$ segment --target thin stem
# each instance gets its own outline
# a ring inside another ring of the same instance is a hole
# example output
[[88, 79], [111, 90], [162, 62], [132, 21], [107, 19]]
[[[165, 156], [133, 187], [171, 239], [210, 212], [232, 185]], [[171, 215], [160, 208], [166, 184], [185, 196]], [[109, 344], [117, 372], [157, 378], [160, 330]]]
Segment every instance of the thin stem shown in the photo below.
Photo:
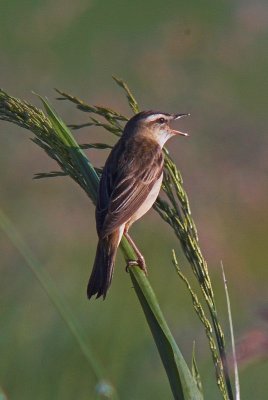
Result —
[[228, 288], [227, 282], [224, 270], [223, 262], [221, 260], [222, 275], [224, 284], [227, 307], [229, 322], [231, 340], [233, 359], [234, 366], [235, 386], [235, 398], [236, 400], [240, 400], [240, 387], [239, 376], [237, 360], [235, 344], [234, 335], [233, 324], [232, 317], [231, 306]]

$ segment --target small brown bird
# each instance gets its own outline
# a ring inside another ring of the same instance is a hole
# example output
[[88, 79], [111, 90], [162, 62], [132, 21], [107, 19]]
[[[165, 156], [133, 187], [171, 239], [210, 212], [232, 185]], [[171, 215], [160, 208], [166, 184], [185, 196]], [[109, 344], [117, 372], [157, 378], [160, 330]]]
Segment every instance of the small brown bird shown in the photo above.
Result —
[[89, 299], [93, 296], [105, 298], [112, 279], [117, 249], [124, 234], [136, 252], [137, 260], [129, 261], [128, 265], [139, 265], [147, 273], [144, 259], [128, 233], [130, 226], [150, 209], [158, 196], [162, 184], [164, 159], [162, 149], [167, 140], [177, 134], [187, 136], [187, 134], [170, 128], [170, 121], [176, 120], [190, 114], [171, 114], [152, 111], [144, 111], [137, 114], [127, 122], [122, 136], [112, 150], [105, 164], [102, 175], [100, 180], [96, 210], [96, 226], [99, 239], [93, 268], [86, 291]]

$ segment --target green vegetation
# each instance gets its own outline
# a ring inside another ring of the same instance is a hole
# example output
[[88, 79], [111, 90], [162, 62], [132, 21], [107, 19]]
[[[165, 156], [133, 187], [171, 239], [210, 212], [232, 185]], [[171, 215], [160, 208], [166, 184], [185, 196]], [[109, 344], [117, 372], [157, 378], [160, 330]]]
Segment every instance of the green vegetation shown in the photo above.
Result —
[[[165, 149], [165, 174], [163, 182], [163, 188], [170, 202], [159, 198], [156, 204], [156, 208], [161, 217], [172, 226], [181, 243], [185, 255], [192, 267], [211, 315], [214, 331], [196, 295], [192, 290], [187, 280], [180, 270], [174, 253], [173, 258], [177, 271], [186, 283], [194, 301], [194, 306], [204, 326], [208, 337], [216, 372], [216, 380], [224, 399], [233, 399], [233, 395], [226, 360], [226, 354], [223, 333], [217, 315], [213, 291], [206, 263], [202, 255], [198, 242], [197, 232], [192, 218], [187, 195], [182, 185], [182, 179], [175, 165]], [[0, 95], [0, 118], [31, 130], [35, 135], [34, 142], [43, 149], [52, 158], [56, 161], [63, 171], [50, 173], [39, 174], [38, 178], [55, 176], [65, 174], [73, 178], [85, 191], [91, 200], [95, 203], [97, 194], [98, 174], [82, 150], [65, 124], [55, 113], [46, 100], [42, 99], [48, 118], [39, 110], [30, 104], [10, 96], [2, 91]], [[130, 274], [136, 291], [168, 376], [174, 398], [187, 400], [204, 398], [200, 391], [201, 384], [195, 360], [193, 364], [195, 374], [191, 374], [164, 319], [155, 295], [147, 279], [141, 270], [137, 267], [130, 270]], [[75, 325], [70, 313], [66, 312], [64, 304], [57, 296], [56, 291], [49, 279], [34, 267], [36, 263], [31, 255], [13, 230], [9, 228], [8, 220], [2, 215], [2, 225], [24, 257], [72, 332], [91, 365], [98, 379], [102, 379], [98, 363], [91, 354]], [[90, 115], [90, 125], [100, 126], [117, 135], [122, 133], [122, 128], [119, 121], [125, 121], [125, 117], [110, 109], [102, 107], [88, 106], [83, 101], [61, 92], [62, 99], [68, 99], [74, 102], [80, 110], [103, 117], [105, 122], [101, 122]], [[138, 104], [125, 83], [118, 79], [114, 80], [125, 90], [129, 104], [135, 114], [138, 110]], [[136, 256], [126, 240], [122, 240], [121, 246], [127, 260]], [[95, 148], [106, 148], [105, 144], [94, 144]], [[214, 341], [214, 333], [218, 344], [218, 351]]]

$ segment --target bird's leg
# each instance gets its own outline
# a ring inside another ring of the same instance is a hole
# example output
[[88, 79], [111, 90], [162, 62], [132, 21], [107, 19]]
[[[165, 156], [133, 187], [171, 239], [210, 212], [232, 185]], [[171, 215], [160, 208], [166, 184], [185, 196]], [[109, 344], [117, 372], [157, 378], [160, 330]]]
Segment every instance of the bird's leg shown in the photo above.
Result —
[[124, 234], [129, 243], [133, 248], [137, 256], [137, 260], [128, 260], [126, 269], [127, 271], [129, 267], [133, 266], [137, 266], [137, 265], [144, 271], [145, 275], [148, 275], [147, 266], [146, 268], [145, 260], [143, 256], [139, 250], [137, 246], [126, 230], [125, 230]]

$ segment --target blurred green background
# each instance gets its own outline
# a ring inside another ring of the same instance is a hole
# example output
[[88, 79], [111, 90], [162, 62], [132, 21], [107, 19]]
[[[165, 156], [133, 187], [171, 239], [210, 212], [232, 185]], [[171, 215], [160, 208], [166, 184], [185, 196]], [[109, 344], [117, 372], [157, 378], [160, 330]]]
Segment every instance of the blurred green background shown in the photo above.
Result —
[[[240, 365], [242, 399], [264, 399], [268, 389], [267, 277], [268, 191], [267, 175], [268, 157], [267, 113], [268, 85], [268, 5], [266, 1], [200, 1], [153, 0], [143, 1], [38, 0], [19, 1], [1, 2], [0, 24], [1, 46], [1, 87], [10, 93], [40, 106], [40, 102], [30, 91], [46, 95], [67, 123], [81, 123], [87, 118], [67, 102], [58, 102], [53, 87], [58, 88], [84, 99], [89, 103], [109, 106], [131, 116], [125, 98], [110, 77], [115, 75], [126, 80], [136, 95], [142, 109], [157, 109], [169, 112], [191, 112], [191, 117], [181, 122], [182, 128], [190, 133], [190, 139], [173, 139], [167, 146], [182, 172], [203, 248], [214, 283], [219, 313], [227, 334], [228, 326], [220, 267], [220, 259], [224, 264], [229, 284]], [[164, 370], [119, 254], [112, 286], [106, 301], [86, 301], [86, 286], [93, 261], [97, 240], [94, 221], [94, 209], [83, 192], [70, 179], [62, 178], [32, 181], [33, 174], [57, 169], [52, 161], [29, 140], [30, 133], [2, 121], [0, 127], [0, 206], [11, 219], [44, 268], [49, 272], [60, 293], [71, 306], [96, 356], [105, 367], [107, 377], [117, 389], [122, 399], [172, 399]], [[0, 384], [9, 399], [94, 399], [96, 381], [78, 346], [48, 298], [6, 236], [0, 232], [1, 269], [0, 292]], [[179, 246], [173, 234], [152, 210], [147, 216], [132, 229], [133, 236], [143, 251], [150, 269], [150, 279], [169, 324], [186, 359], [190, 363], [193, 340], [196, 340], [197, 358], [207, 400], [220, 398], [215, 382], [212, 364], [203, 329], [195, 315], [186, 289], [175, 273], [171, 263], [171, 249], [175, 248], [181, 258]], [[75, 134], [80, 142], [104, 141], [112, 144], [116, 140], [100, 129], [86, 129]], [[102, 165], [108, 153], [91, 150], [87, 153], [95, 165]], [[183, 271], [191, 273], [186, 263]]]

